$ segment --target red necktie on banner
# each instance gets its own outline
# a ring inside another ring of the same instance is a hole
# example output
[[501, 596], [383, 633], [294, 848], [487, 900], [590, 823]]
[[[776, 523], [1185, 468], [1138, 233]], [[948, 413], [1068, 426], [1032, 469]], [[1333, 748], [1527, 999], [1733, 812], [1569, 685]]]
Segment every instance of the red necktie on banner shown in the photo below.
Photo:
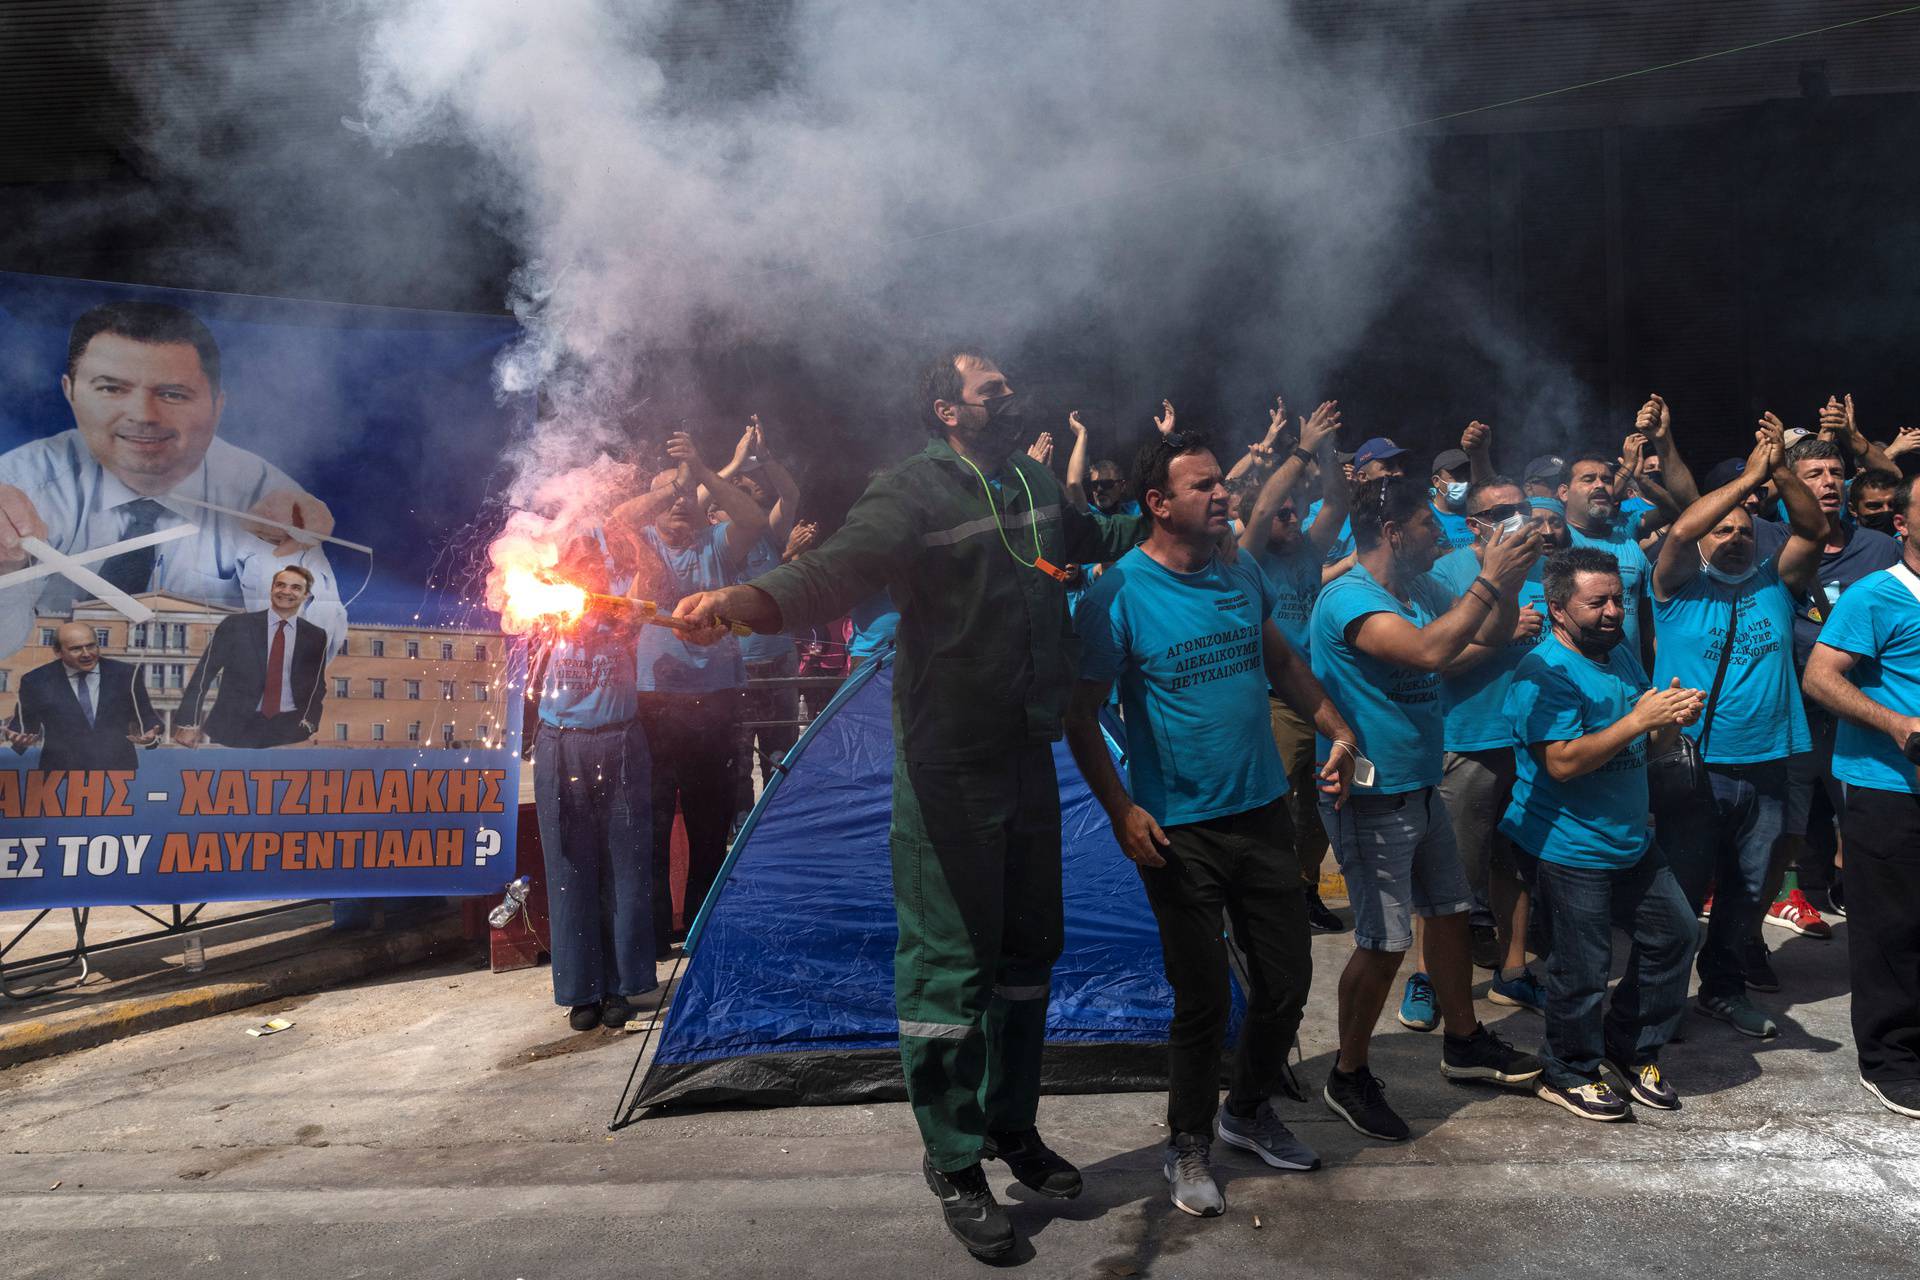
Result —
[[259, 709], [262, 715], [271, 717], [280, 713], [282, 682], [282, 670], [285, 652], [285, 619], [274, 618], [274, 632], [270, 647], [264, 692]]

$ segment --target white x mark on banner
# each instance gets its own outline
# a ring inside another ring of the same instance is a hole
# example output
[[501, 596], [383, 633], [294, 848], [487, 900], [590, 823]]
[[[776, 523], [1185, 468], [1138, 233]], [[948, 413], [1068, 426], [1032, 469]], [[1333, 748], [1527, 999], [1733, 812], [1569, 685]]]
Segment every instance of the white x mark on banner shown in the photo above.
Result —
[[39, 538], [23, 537], [20, 544], [39, 562], [31, 566], [0, 576], [0, 589], [56, 574], [65, 577], [136, 623], [151, 621], [154, 612], [85, 566], [89, 563], [106, 560], [123, 552], [138, 550], [195, 534], [197, 526], [179, 525], [71, 555], [57, 551]]

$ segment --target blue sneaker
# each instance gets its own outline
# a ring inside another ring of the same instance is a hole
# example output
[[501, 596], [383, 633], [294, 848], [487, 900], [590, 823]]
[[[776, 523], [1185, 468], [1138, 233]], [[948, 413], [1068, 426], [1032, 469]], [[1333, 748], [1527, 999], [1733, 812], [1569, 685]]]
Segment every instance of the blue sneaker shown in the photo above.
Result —
[[1433, 1030], [1437, 1024], [1437, 1014], [1435, 996], [1430, 980], [1424, 972], [1416, 972], [1409, 977], [1406, 983], [1402, 1002], [1397, 1014], [1398, 1021], [1404, 1026], [1415, 1031], [1426, 1032]]
[[1544, 1015], [1546, 998], [1543, 986], [1528, 968], [1523, 968], [1516, 976], [1509, 978], [1498, 972], [1489, 987], [1488, 999], [1494, 1004], [1525, 1009]]

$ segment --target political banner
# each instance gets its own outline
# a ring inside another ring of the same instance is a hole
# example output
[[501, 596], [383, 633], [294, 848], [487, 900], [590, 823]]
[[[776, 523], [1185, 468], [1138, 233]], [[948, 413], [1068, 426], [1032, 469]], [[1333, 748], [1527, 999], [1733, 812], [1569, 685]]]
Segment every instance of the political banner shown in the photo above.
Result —
[[405, 896], [495, 892], [513, 876], [520, 756], [517, 658], [466, 569], [463, 548], [509, 435], [529, 406], [495, 399], [491, 365], [518, 328], [508, 319], [178, 291], [0, 274], [0, 909], [297, 897]]

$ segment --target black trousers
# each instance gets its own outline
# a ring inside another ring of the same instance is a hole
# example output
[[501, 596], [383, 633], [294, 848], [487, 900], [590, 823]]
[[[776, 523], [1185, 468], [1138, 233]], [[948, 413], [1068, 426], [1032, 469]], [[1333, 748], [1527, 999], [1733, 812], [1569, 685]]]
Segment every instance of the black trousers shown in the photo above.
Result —
[[707, 694], [639, 693], [638, 715], [651, 751], [652, 909], [656, 950], [664, 949], [674, 934], [671, 886], [671, 835], [676, 806], [683, 817], [688, 841], [688, 865], [682, 913], [689, 926], [711, 888], [724, 861], [732, 817], [743, 696], [740, 689]]
[[1161, 937], [1166, 976], [1174, 991], [1174, 1012], [1169, 1031], [1169, 1097], [1167, 1120], [1170, 1133], [1209, 1134], [1217, 1106], [1221, 1054], [1232, 1005], [1223, 916], [1246, 959], [1249, 982], [1247, 1019], [1241, 1031], [1230, 1078], [1229, 1103], [1254, 1106], [1275, 1091], [1301, 1020], [1311, 980], [1311, 950], [1305, 897], [1285, 798], [1244, 814], [1166, 828], [1165, 867], [1139, 868]]
[[1844, 884], [1847, 904], [1853, 1028], [1862, 1078], [1878, 1084], [1920, 1080], [1920, 795], [1847, 786], [1843, 832], [1845, 844]]

